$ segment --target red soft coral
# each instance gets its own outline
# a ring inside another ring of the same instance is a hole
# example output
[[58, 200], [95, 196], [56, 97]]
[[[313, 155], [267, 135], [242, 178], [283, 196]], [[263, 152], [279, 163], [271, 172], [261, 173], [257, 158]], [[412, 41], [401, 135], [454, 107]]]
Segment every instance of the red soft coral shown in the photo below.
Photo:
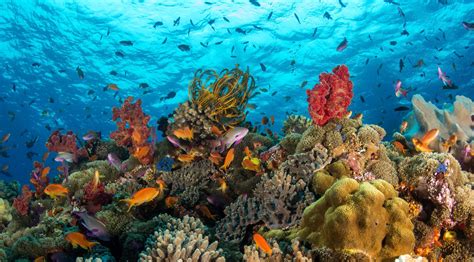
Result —
[[87, 153], [86, 149], [82, 148], [78, 148], [77, 143], [77, 137], [72, 131], [68, 131], [65, 135], [61, 134], [59, 130], [55, 130], [50, 136], [47, 141], [46, 146], [49, 151], [60, 152], [67, 152], [73, 154], [76, 160], [81, 157], [87, 157]]
[[352, 91], [353, 84], [349, 79], [349, 74], [347, 66], [341, 65], [334, 68], [332, 73], [322, 73], [319, 77], [320, 83], [315, 85], [312, 90], [307, 90], [309, 108], [309, 112], [315, 124], [321, 126], [327, 123], [331, 118], [341, 118], [347, 113], [347, 109], [351, 102], [353, 95], [353, 89]]
[[35, 188], [35, 193], [36, 197], [40, 197], [44, 192], [45, 187], [49, 184], [49, 180], [48, 175], [50, 169], [49, 168], [45, 168], [42, 164], [36, 161], [34, 163], [34, 168], [31, 174], [30, 182], [32, 183]]
[[101, 183], [95, 184], [94, 181], [90, 181], [86, 186], [84, 190], [84, 195], [83, 200], [86, 204], [86, 208], [89, 212], [94, 213], [98, 212], [101, 208], [103, 204], [104, 205], [109, 204], [112, 200], [112, 195], [106, 192], [105, 191], [105, 187], [103, 183]]
[[117, 144], [128, 148], [129, 152], [133, 155], [143, 164], [150, 164], [153, 159], [153, 145], [148, 141], [151, 134], [151, 128], [147, 125], [151, 117], [144, 114], [141, 107], [141, 101], [139, 98], [135, 103], [131, 103], [134, 97], [128, 97], [124, 102], [121, 108], [113, 107], [113, 121], [116, 121], [117, 126], [117, 130], [111, 134], [111, 138], [115, 140]]
[[29, 209], [29, 205], [33, 194], [29, 189], [27, 185], [22, 186], [22, 195], [15, 198], [14, 198], [13, 202], [13, 206], [17, 211], [20, 215], [24, 216], [28, 214]]

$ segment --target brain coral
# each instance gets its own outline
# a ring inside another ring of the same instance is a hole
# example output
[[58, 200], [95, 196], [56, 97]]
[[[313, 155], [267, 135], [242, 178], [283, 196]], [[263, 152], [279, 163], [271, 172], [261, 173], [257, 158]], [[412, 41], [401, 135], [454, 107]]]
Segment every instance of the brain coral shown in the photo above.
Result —
[[394, 258], [402, 254], [409, 253], [414, 249], [415, 239], [413, 231], [413, 226], [408, 215], [409, 204], [397, 196], [397, 191], [388, 183], [382, 180], [375, 180], [368, 182], [359, 183], [355, 180], [350, 178], [344, 178], [339, 180], [318, 200], [305, 209], [300, 229], [297, 231], [296, 235], [318, 247], [325, 246], [336, 250], [347, 249], [361, 250], [372, 257], [380, 259]]

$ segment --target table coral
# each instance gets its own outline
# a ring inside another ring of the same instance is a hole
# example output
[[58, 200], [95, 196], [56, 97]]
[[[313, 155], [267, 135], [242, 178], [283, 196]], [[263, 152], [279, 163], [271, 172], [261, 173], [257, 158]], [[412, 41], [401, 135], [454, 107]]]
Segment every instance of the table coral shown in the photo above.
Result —
[[334, 249], [352, 249], [361, 250], [374, 258], [383, 259], [392, 258], [412, 251], [415, 243], [415, 238], [413, 232], [413, 226], [408, 215], [408, 203], [397, 197], [397, 191], [388, 183], [382, 180], [359, 183], [355, 179], [344, 178], [339, 180], [329, 188], [321, 198], [305, 209], [300, 228], [295, 235], [311, 243], [316, 247], [324, 246]]
[[121, 108], [113, 107], [113, 113], [112, 120], [116, 122], [117, 130], [111, 133], [110, 137], [116, 141], [117, 145], [127, 147], [131, 155], [133, 155], [143, 164], [150, 164], [153, 160], [153, 154], [154, 148], [149, 139], [152, 134], [152, 130], [148, 125], [150, 117], [143, 112], [141, 105], [141, 99], [137, 99], [136, 103], [132, 103], [134, 97], [128, 97], [124, 102]]
[[321, 126], [327, 123], [331, 118], [341, 118], [347, 114], [347, 107], [350, 105], [353, 94], [352, 89], [353, 85], [349, 78], [349, 72], [347, 66], [341, 65], [334, 68], [332, 73], [324, 73], [320, 74], [319, 79], [320, 83], [315, 85], [312, 90], [307, 90], [309, 108], [309, 112], [315, 124]]

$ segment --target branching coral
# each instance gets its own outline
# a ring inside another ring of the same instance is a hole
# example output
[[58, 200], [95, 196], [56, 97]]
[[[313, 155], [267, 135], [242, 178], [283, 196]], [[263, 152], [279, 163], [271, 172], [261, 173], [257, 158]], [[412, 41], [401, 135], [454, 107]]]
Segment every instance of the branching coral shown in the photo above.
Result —
[[413, 232], [413, 226], [408, 215], [408, 203], [397, 197], [397, 193], [391, 185], [382, 180], [375, 180], [359, 184], [355, 179], [343, 178], [335, 183], [319, 200], [307, 207], [304, 213], [300, 229], [295, 235], [311, 243], [316, 247], [323, 246], [334, 249], [354, 249], [361, 250], [371, 256], [380, 259], [392, 258], [412, 251], [415, 243]]
[[212, 109], [209, 116], [214, 122], [219, 123], [224, 126], [237, 126], [245, 120], [245, 111], [248, 101], [256, 87], [253, 77], [249, 74], [248, 70], [245, 72], [237, 68], [230, 70], [226, 69], [222, 70], [220, 74], [212, 70], [200, 70], [196, 71], [194, 78], [189, 87], [189, 91], [190, 101], [201, 109], [208, 108]]
[[150, 164], [153, 160], [153, 153], [154, 149], [149, 139], [152, 134], [152, 129], [147, 125], [151, 117], [143, 113], [141, 106], [141, 100], [139, 99], [134, 103], [132, 103], [134, 97], [128, 97], [124, 102], [121, 108], [114, 107], [112, 120], [117, 122], [117, 130], [111, 133], [111, 138], [115, 140], [118, 145], [128, 148], [129, 152], [133, 155], [143, 164]]
[[186, 216], [182, 219], [173, 218], [166, 215], [161, 215], [160, 218], [165, 219], [166, 216], [168, 224], [164, 227], [159, 227], [151, 237], [147, 241], [147, 248], [140, 255], [139, 261], [208, 261], [222, 262], [226, 259], [220, 255], [222, 250], [218, 249], [218, 241], [210, 243], [209, 237], [205, 234], [205, 227], [200, 220], [195, 218]]
[[34, 163], [34, 169], [31, 173], [30, 183], [32, 183], [35, 188], [35, 195], [38, 197], [42, 195], [43, 195], [45, 187], [49, 184], [49, 177], [48, 179], [49, 168], [47, 168], [43, 167], [43, 164], [36, 161]]
[[353, 94], [352, 89], [353, 85], [349, 78], [349, 72], [347, 66], [343, 65], [334, 68], [332, 74], [322, 73], [319, 77], [320, 83], [314, 86], [312, 90], [307, 90], [309, 108], [309, 112], [315, 124], [321, 126], [327, 123], [331, 118], [340, 118], [347, 114], [347, 109], [351, 102]]

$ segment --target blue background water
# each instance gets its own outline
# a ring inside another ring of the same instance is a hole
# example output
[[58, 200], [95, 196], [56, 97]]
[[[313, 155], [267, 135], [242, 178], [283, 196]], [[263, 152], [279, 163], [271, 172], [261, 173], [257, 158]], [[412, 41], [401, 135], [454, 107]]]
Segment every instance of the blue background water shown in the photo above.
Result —
[[[72, 130], [81, 136], [89, 130], [100, 130], [106, 137], [116, 126], [111, 120], [111, 107], [119, 105], [119, 100], [131, 96], [142, 98], [145, 112], [153, 116], [153, 124], [160, 117], [171, 113], [176, 106], [187, 99], [187, 86], [195, 70], [201, 68], [231, 68], [238, 64], [244, 68], [248, 66], [258, 85], [270, 89], [251, 100], [259, 108], [251, 110], [248, 119], [259, 122], [263, 114], [276, 116], [275, 130], [279, 129], [288, 112], [307, 115], [306, 89], [318, 82], [318, 74], [343, 63], [349, 66], [355, 94], [351, 108], [355, 112], [363, 112], [366, 123], [378, 123], [391, 132], [396, 130], [405, 112], [393, 112], [394, 107], [408, 104], [412, 94], [419, 93], [431, 100], [438, 99], [437, 106], [451, 102], [449, 95], [463, 94], [472, 98], [474, 94], [473, 88], [474, 54], [473, 50], [474, 32], [462, 28], [461, 21], [474, 22], [474, 1], [451, 1], [444, 5], [436, 1], [402, 1], [399, 6], [381, 1], [342, 1], [347, 7], [342, 7], [337, 0], [327, 1], [259, 1], [261, 6], [256, 6], [247, 1], [111, 1], [66, 1], [0, 0], [0, 135], [10, 132], [13, 136], [3, 146], [8, 147], [9, 158], [0, 158], [0, 165], [8, 164], [14, 179], [28, 181], [32, 163], [26, 156], [27, 152], [39, 153], [32, 158], [39, 160], [46, 149], [44, 144], [50, 133], [46, 128]], [[460, 89], [443, 91], [441, 81], [436, 78], [438, 64]], [[405, 87], [413, 87], [406, 98], [395, 98], [393, 85], [399, 78]], [[345, 36], [349, 45], [342, 53], [335, 50]], [[116, 83], [121, 91], [102, 90], [109, 83]], [[25, 142], [37, 137], [38, 141], [31, 149], [26, 148]], [[147, 83], [152, 93], [144, 94], [139, 83]], [[85, 72], [85, 79], [80, 80], [75, 70], [78, 66]], [[177, 93], [176, 97], [166, 100], [159, 100], [173, 90]], [[420, 58], [426, 63], [422, 68], [412, 68]], [[183, 44], [190, 45], [190, 51], [181, 51], [177, 46]], [[133, 40], [133, 46], [119, 45], [122, 40]], [[399, 59], [404, 59], [405, 68], [399, 73]], [[405, 21], [409, 35], [402, 35]], [[236, 32], [237, 27], [246, 30], [246, 35]], [[323, 18], [325, 11], [331, 15], [332, 19]], [[398, 6], [404, 12], [405, 18], [399, 15]], [[308, 81], [306, 88], [301, 88], [302, 81]], [[118, 51], [124, 54], [123, 58], [114, 54]], [[118, 72], [117, 77], [110, 74], [111, 70]], [[179, 25], [172, 25], [179, 16]], [[263, 73], [260, 63], [268, 69]], [[12, 179], [0, 174], [1, 179]], [[154, 26], [159, 20], [163, 25]], [[39, 62], [39, 67], [31, 66]], [[11, 90], [14, 83], [16, 91]]]

